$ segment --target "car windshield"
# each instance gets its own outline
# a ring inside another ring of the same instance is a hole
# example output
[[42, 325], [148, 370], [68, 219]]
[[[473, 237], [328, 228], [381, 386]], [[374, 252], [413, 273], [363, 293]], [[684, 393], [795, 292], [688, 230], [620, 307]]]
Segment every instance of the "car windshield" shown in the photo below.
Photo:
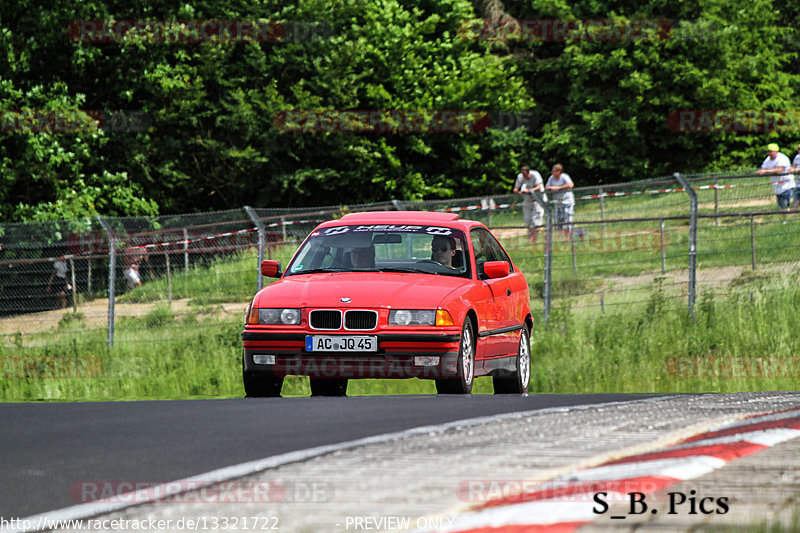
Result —
[[286, 276], [324, 272], [404, 272], [469, 277], [470, 273], [465, 237], [460, 230], [438, 226], [382, 224], [378, 225], [347, 225], [324, 228], [313, 232], [303, 244], [287, 268]]

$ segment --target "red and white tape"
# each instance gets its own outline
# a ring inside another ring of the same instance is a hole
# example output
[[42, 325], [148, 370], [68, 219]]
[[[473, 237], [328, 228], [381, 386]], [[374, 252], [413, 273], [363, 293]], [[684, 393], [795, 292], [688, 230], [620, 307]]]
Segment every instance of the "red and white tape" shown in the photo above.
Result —
[[577, 471], [548, 482], [547, 487], [533, 487], [531, 491], [484, 502], [455, 517], [448, 528], [436, 528], [438, 533], [519, 533], [524, 532], [551, 533], [564, 533], [573, 531], [600, 518], [595, 509], [599, 506], [592, 496], [605, 491], [604, 501], [608, 504], [630, 502], [629, 495], [633, 492], [649, 495], [672, 485], [710, 473], [731, 461], [754, 453], [777, 444], [800, 436], [800, 408], [786, 411], [754, 416], [684, 440], [676, 445], [657, 451], [610, 461], [599, 466]]
[[[653, 190], [637, 191], [621, 192], [603, 193], [578, 197], [577, 200], [582, 200], [595, 199], [609, 197], [615, 197], [645, 194], [657, 194], [679, 192], [684, 192], [686, 188], [672, 188], [670, 189], [663, 189]], [[735, 185], [707, 185], [703, 186], [692, 187], [697, 190], [722, 189], [729, 189], [735, 187]]]
[[206, 236], [194, 239], [185, 239], [174, 241], [133, 246], [128, 247], [127, 250], [144, 249], [155, 249], [181, 245], [186, 245], [197, 242], [203, 242], [249, 233], [257, 231], [256, 227], [247, 229]]
[[[672, 188], [670, 189], [647, 190], [641, 191], [617, 192], [601, 193], [576, 197], [576, 200], [587, 200], [604, 198], [609, 197], [620, 197], [633, 195], [650, 194], [658, 194], [678, 192], [684, 192], [686, 188]], [[519, 206], [519, 203], [508, 203], [506, 204], [499, 204], [491, 208], [486, 206], [478, 205], [465, 206], [445, 208], [440, 211], [445, 212], [453, 212], [477, 210], [498, 209], [502, 209]], [[692, 188], [696, 190], [723, 189], [730, 189], [736, 187], [736, 185], [705, 185]]]

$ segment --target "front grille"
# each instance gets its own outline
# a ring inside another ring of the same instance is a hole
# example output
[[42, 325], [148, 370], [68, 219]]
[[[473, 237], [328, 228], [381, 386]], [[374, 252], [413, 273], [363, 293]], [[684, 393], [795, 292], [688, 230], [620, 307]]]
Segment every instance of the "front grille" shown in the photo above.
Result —
[[337, 310], [311, 310], [309, 320], [311, 328], [316, 329], [324, 329], [337, 330], [341, 328], [341, 322], [342, 320], [341, 311]]
[[345, 329], [350, 330], [371, 330], [376, 328], [378, 315], [376, 311], [366, 310], [351, 310], [345, 312]]

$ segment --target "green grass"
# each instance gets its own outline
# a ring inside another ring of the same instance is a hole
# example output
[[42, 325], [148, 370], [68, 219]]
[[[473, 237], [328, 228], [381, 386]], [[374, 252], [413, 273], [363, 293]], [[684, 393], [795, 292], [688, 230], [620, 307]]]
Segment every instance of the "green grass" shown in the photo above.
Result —
[[[573, 310], [565, 306], [555, 307], [548, 325], [537, 324], [533, 336], [532, 392], [551, 393], [627, 392], [723, 392], [769, 390], [797, 390], [799, 359], [793, 355], [796, 342], [796, 309], [800, 307], [800, 288], [790, 279], [745, 276], [721, 293], [703, 292], [697, 306], [694, 325], [682, 301], [669, 299], [660, 283], [652, 284], [644, 304], [626, 306], [606, 315]], [[177, 316], [167, 307], [158, 307], [144, 317], [126, 319], [125, 327], [119, 329], [113, 350], [106, 349], [105, 329], [91, 328], [77, 318], [67, 319], [55, 334], [30, 337], [0, 348], [0, 400], [5, 401], [56, 400], [119, 400], [128, 399], [242, 397], [241, 382], [241, 318], [218, 319], [215, 314]], [[349, 395], [386, 394], [434, 394], [433, 382], [414, 380], [351, 380]], [[284, 386], [285, 396], [309, 395], [308, 378], [289, 377]], [[477, 379], [475, 393], [491, 393], [490, 378]]]
[[725, 392], [768, 390], [796, 390], [800, 369], [800, 359], [794, 355], [795, 310], [800, 304], [800, 291], [790, 278], [737, 285], [720, 292], [703, 292], [697, 303], [694, 324], [683, 301], [671, 300], [658, 283], [654, 284], [645, 303], [630, 305], [610, 314], [599, 314], [588, 311], [572, 312], [567, 306], [555, 307], [548, 324], [534, 331], [534, 352], [537, 356], [532, 382], [536, 390], [552, 392]]

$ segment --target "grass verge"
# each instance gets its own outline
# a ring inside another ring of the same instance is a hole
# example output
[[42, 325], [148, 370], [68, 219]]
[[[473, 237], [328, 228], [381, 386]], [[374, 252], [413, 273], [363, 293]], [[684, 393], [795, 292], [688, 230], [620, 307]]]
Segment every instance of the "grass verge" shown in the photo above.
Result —
[[[531, 391], [546, 393], [631, 392], [724, 392], [797, 389], [800, 357], [793, 355], [796, 338], [796, 309], [800, 308], [800, 289], [789, 279], [739, 280], [725, 291], [701, 293], [693, 321], [682, 301], [669, 298], [660, 284], [654, 283], [645, 302], [620, 308], [614, 312], [600, 315], [587, 311], [574, 312], [565, 305], [554, 307], [549, 324], [534, 327]], [[239, 397], [243, 395], [241, 383], [241, 318], [190, 314], [178, 316], [164, 305], [139, 318], [128, 318], [120, 325], [113, 350], [107, 350], [105, 330], [87, 327], [79, 316], [66, 316], [57, 334], [34, 336], [0, 347], [0, 401], [76, 401]], [[390, 394], [433, 394], [433, 382], [414, 380], [351, 380], [349, 395]], [[284, 396], [309, 395], [308, 378], [289, 377], [284, 384]], [[491, 379], [476, 379], [476, 393], [491, 393]]]

